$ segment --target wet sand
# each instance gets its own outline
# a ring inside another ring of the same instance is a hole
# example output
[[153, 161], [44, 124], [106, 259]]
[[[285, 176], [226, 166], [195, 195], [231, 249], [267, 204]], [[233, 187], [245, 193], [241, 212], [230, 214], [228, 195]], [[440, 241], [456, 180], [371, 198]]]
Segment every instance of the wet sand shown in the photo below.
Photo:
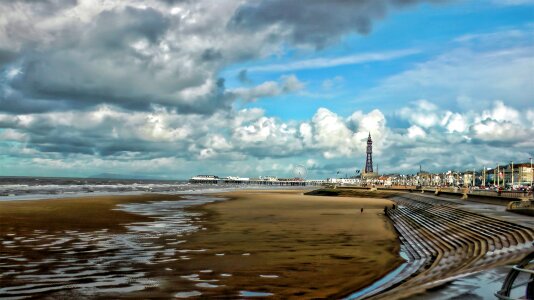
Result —
[[390, 201], [383, 199], [310, 196], [302, 195], [302, 191], [247, 191], [220, 194], [232, 200], [209, 205], [197, 209], [205, 211], [209, 221], [205, 224], [209, 230], [194, 234], [185, 245], [192, 249], [210, 249], [209, 253], [205, 253], [185, 264], [191, 271], [209, 269], [217, 273], [227, 273], [233, 276], [217, 280], [218, 287], [202, 293], [206, 295], [234, 294], [238, 291], [251, 291], [271, 293], [281, 298], [338, 298], [360, 289], [377, 280], [402, 263], [402, 259], [398, 256], [399, 244], [392, 227], [381, 213], [385, 205], [391, 205]]
[[385, 199], [309, 196], [302, 195], [303, 191], [262, 191], [233, 192], [216, 195], [230, 200], [185, 209], [180, 203], [199, 200], [180, 200], [182, 196], [164, 195], [107, 196], [90, 198], [0, 202], [0, 285], [4, 287], [4, 295], [37, 295], [55, 298], [160, 298], [198, 296], [229, 298], [273, 295], [277, 298], [337, 298], [369, 285], [402, 263], [402, 259], [398, 257], [399, 243], [392, 226], [382, 214], [383, 207], [392, 203]]
[[316, 189], [305, 193], [306, 195], [323, 196], [349, 197], [366, 198], [380, 198], [385, 199], [399, 195], [405, 193], [404, 191], [400, 191], [378, 190], [372, 191], [368, 189], [360, 188], [346, 188], [343, 187], [335, 189], [331, 188], [326, 188]]
[[142, 195], [105, 196], [70, 198], [39, 200], [9, 201], [0, 201], [0, 236], [6, 233], [15, 231], [21, 233], [28, 231], [39, 230], [94, 230], [107, 229], [113, 231], [125, 231], [123, 224], [150, 220], [146, 217], [122, 211], [113, 210], [117, 204], [134, 203], [163, 200], [179, 200], [182, 196], [161, 194], [144, 194]]

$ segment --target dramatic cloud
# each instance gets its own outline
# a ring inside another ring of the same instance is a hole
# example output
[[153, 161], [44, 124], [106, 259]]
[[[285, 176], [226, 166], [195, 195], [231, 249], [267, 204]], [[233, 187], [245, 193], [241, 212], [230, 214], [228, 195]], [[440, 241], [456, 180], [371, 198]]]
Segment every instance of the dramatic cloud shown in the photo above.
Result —
[[[112, 104], [134, 110], [150, 110], [153, 104], [177, 109], [184, 113], [211, 113], [218, 109], [229, 109], [232, 100], [224, 95], [224, 80], [219, 79], [217, 74], [221, 67], [233, 61], [261, 55], [263, 47], [269, 47], [261, 33], [255, 36], [228, 34], [224, 29], [227, 20], [223, 16], [230, 15], [236, 4], [198, 6], [185, 2], [175, 4], [182, 6], [170, 7], [158, 1], [149, 1], [144, 4], [133, 2], [128, 5], [122, 1], [109, 1], [101, 6], [82, 1], [77, 5], [64, 7], [60, 14], [54, 11], [57, 0], [46, 4], [32, 5], [27, 2], [1, 3], [1, 10], [8, 12], [0, 34], [0, 49], [4, 49], [1, 61], [10, 62], [4, 66], [6, 76], [0, 86], [1, 110], [13, 112], [36, 112], [50, 110], [84, 109], [104, 103]], [[248, 47], [242, 47], [244, 39], [251, 42]]]
[[[359, 162], [352, 159], [360, 157], [363, 164], [367, 135], [371, 133], [374, 143], [374, 151], [376, 160], [386, 172], [413, 170], [421, 163], [428, 169], [479, 167], [515, 157], [528, 157], [528, 152], [534, 145], [529, 137], [533, 135], [534, 112], [530, 111], [521, 112], [496, 101], [490, 109], [480, 111], [472, 110], [461, 114], [448, 111], [428, 101], [418, 101], [402, 110], [407, 117], [410, 110], [416, 115], [422, 110], [437, 121], [429, 122], [410, 117], [407, 121], [409, 125], [406, 129], [388, 127], [386, 117], [378, 109], [368, 112], [356, 111], [346, 118], [324, 108], [318, 109], [311, 119], [300, 122], [291, 121], [287, 122], [265, 115], [264, 111], [257, 109], [246, 109], [229, 113], [215, 113], [209, 117], [193, 114], [183, 115], [161, 108], [149, 114], [138, 112], [134, 113], [104, 105], [89, 111], [63, 113], [55, 112], [17, 116], [0, 114], [0, 123], [4, 129], [0, 134], [3, 140], [2, 153], [25, 160], [38, 158], [41, 163], [64, 165], [74, 158], [89, 157], [87, 168], [94, 159], [113, 162], [136, 161], [139, 166], [152, 161], [181, 161], [173, 172], [191, 172], [190, 168], [182, 171], [183, 162], [197, 161], [200, 166], [208, 167], [203, 161], [224, 161], [233, 164], [241, 170], [252, 161], [260, 160], [256, 168], [247, 168], [251, 174], [263, 175], [282, 161], [312, 161], [311, 165], [317, 174], [327, 174], [333, 168], [352, 173]], [[462, 119], [463, 126], [454, 125], [455, 130], [450, 130], [455, 119]], [[450, 149], [463, 154], [451, 156]], [[347, 164], [347, 158], [354, 163]]]
[[[238, 1], [132, 1], [108, 1], [95, 3], [94, 1], [49, 0], [45, 1], [5, 1], [0, 4], [0, 65], [4, 74], [0, 84], [0, 109], [11, 113], [43, 112], [53, 110], [85, 109], [105, 103], [133, 110], [150, 110], [153, 104], [176, 109], [180, 112], [210, 114], [219, 109], [230, 109], [233, 98], [225, 94], [224, 80], [218, 77], [221, 69], [233, 63], [274, 54], [289, 40], [297, 44], [307, 42], [323, 45], [351, 32], [367, 33], [373, 19], [382, 17], [390, 7], [403, 6], [406, 1], [343, 1], [335, 4], [316, 1], [287, 3], [279, 1], [246, 2]], [[336, 64], [388, 59], [409, 54], [402, 51], [398, 53], [370, 54], [332, 60]], [[248, 99], [265, 94], [269, 97], [277, 87], [272, 84], [251, 92]], [[305, 66], [321, 62], [302, 62]], [[310, 29], [319, 25], [320, 31]], [[319, 23], [315, 17], [322, 17]]]
[[[451, 168], [479, 167], [483, 164], [493, 165], [497, 162], [513, 159], [528, 160], [530, 149], [534, 144], [530, 138], [534, 133], [534, 128], [531, 124], [529, 111], [521, 112], [507, 106], [501, 101], [494, 101], [489, 108], [481, 111], [477, 110], [469, 110], [463, 113], [454, 113], [425, 101], [417, 101], [411, 106], [403, 108], [401, 112], [412, 125], [403, 133], [397, 129], [394, 134], [389, 136], [388, 142], [395, 146], [396, 154], [387, 153], [391, 160], [408, 161], [417, 161], [418, 157], [421, 162], [438, 171], [444, 164]], [[457, 153], [464, 153], [461, 155], [451, 155], [451, 149]], [[406, 155], [401, 159], [399, 155]], [[424, 118], [421, 112], [425, 113]], [[431, 122], [427, 120], [436, 120]]]
[[377, 20], [384, 18], [390, 9], [397, 8], [424, 2], [445, 2], [437, 0], [361, 0], [349, 1], [343, 0], [327, 1], [315, 0], [299, 1], [268, 0], [262, 1], [249, 2], [239, 7], [232, 21], [232, 25], [239, 30], [257, 31], [272, 27], [274, 33], [280, 38], [288, 39], [293, 43], [300, 45], [309, 45], [319, 48], [323, 47], [330, 43], [338, 41], [341, 36], [348, 33], [355, 32], [362, 34], [368, 34], [372, 29], [373, 23]]
[[[384, 170], [393, 172], [417, 169], [418, 164], [437, 169], [447, 166], [461, 168], [493, 163], [514, 157], [527, 157], [533, 146], [534, 110], [531, 103], [533, 94], [531, 27], [506, 29], [502, 31], [465, 34], [450, 41], [450, 47], [436, 54], [417, 43], [380, 49], [367, 45], [347, 48], [364, 50], [357, 52], [316, 51], [334, 45], [350, 34], [369, 34], [375, 24], [393, 11], [423, 3], [446, 2], [437, 0], [265, 1], [101, 0], [55, 0], [33, 1], [0, 1], [0, 174], [37, 175], [61, 174], [66, 169], [73, 175], [85, 175], [105, 172], [141, 174], [184, 178], [196, 172], [233, 170], [234, 175], [251, 176], [289, 174], [294, 164], [305, 164], [318, 176], [332, 176], [332, 169], [353, 174], [356, 165], [363, 164], [367, 135], [372, 134], [376, 159]], [[394, 108], [350, 106], [327, 102], [317, 105], [317, 90], [337, 92], [347, 98], [381, 104], [390, 102]], [[268, 105], [276, 96], [283, 96], [289, 107], [298, 111], [298, 116], [284, 116]], [[349, 64], [355, 71], [334, 75], [329, 68]], [[393, 65], [383, 75], [374, 65]], [[229, 69], [242, 71], [230, 78], [223, 78]], [[364, 77], [379, 74], [366, 82]], [[451, 151], [464, 154], [451, 156]]]
[[231, 160], [237, 160], [249, 157], [285, 157], [318, 152], [328, 158], [341, 156], [346, 157], [365, 151], [362, 142], [370, 131], [380, 139], [380, 131], [385, 129], [385, 118], [378, 110], [367, 114], [358, 111], [347, 121], [326, 109], [319, 109], [310, 122], [297, 123], [293, 122], [286, 123], [271, 117], [266, 117], [261, 110], [242, 110], [235, 113], [217, 113], [208, 117], [200, 115], [181, 115], [161, 109], [149, 114], [140, 112], [132, 113], [104, 105], [91, 111], [79, 112], [56, 112], [15, 116], [0, 114], [0, 124], [7, 129], [2, 132], [3, 139], [17, 144], [24, 149], [67, 156], [74, 154], [96, 155], [120, 160], [133, 158], [144, 159], [159, 157], [178, 157], [204, 159], [224, 158]]

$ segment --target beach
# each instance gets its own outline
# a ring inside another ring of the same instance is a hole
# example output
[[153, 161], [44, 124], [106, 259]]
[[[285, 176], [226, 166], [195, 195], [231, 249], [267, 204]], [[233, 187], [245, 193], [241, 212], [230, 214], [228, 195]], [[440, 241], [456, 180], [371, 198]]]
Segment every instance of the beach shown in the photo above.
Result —
[[[399, 247], [394, 230], [382, 214], [383, 207], [392, 203], [385, 199], [308, 196], [302, 195], [302, 191], [248, 191], [220, 194], [232, 200], [215, 204], [209, 204], [198, 209], [206, 210], [212, 219], [211, 230], [196, 234], [186, 243], [192, 248], [210, 248], [214, 252], [225, 254], [223, 259], [217, 256], [204, 256], [199, 260], [193, 260], [187, 265], [193, 269], [210, 268], [222, 273], [230, 273], [234, 275], [221, 283], [235, 290], [258, 290], [276, 295], [282, 298], [300, 297], [311, 298], [337, 298], [367, 286], [399, 265], [403, 260], [398, 257]], [[242, 255], [250, 252], [249, 256]]]
[[[123, 298], [157, 298], [201, 296], [229, 298], [259, 296], [271, 296], [279, 298], [337, 298], [366, 287], [400, 265], [404, 261], [399, 256], [399, 242], [393, 227], [383, 215], [383, 207], [392, 205], [388, 199], [346, 197], [304, 196], [302, 190], [249, 190], [190, 197], [179, 195], [139, 195], [88, 197], [72, 199], [0, 202], [0, 235], [2, 239], [0, 262], [2, 271], [0, 295], [37, 295], [54, 297]], [[49, 278], [62, 278], [61, 284]], [[31, 285], [42, 284], [40, 289]]]

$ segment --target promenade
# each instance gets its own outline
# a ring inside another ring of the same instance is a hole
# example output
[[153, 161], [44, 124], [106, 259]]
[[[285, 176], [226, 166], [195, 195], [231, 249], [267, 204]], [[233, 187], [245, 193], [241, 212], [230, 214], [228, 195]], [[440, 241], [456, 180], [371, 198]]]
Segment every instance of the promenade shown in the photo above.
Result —
[[464, 200], [446, 199], [429, 194], [413, 193], [406, 193], [390, 199], [397, 203], [397, 209], [386, 211], [400, 236], [401, 250], [408, 261], [400, 267], [396, 276], [374, 289], [350, 298], [361, 299], [397, 299], [407, 297], [464, 276], [510, 263], [520, 259], [532, 250], [532, 243], [534, 239], [534, 225], [531, 217], [522, 216], [505, 211], [504, 207], [490, 204], [479, 204]]

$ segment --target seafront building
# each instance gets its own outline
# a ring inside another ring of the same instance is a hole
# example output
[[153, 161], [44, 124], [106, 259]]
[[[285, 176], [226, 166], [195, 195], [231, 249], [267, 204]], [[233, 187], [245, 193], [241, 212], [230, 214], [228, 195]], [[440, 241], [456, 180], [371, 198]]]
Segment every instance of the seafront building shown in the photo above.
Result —
[[506, 182], [513, 182], [518, 185], [529, 185], [533, 178], [534, 173], [530, 163], [521, 163], [519, 164], [509, 164], [505, 170], [504, 178]]
[[488, 169], [486, 171], [486, 185], [511, 186], [517, 187], [524, 186], [531, 186], [534, 179], [534, 170], [533, 166], [532, 161], [528, 162], [524, 162], [516, 164], [511, 162], [505, 165], [498, 165], [494, 168]]
[[476, 187], [492, 187], [511, 188], [518, 189], [532, 187], [534, 168], [530, 168], [530, 163], [523, 163], [519, 165], [514, 165], [514, 169], [509, 165], [500, 166], [498, 173], [496, 169], [485, 169], [461, 171], [456, 171], [450, 170], [443, 173], [432, 173], [424, 172], [411, 175], [388, 174], [380, 175], [372, 179], [366, 178], [361, 179], [361, 184], [399, 185], [434, 186], [453, 186]]

